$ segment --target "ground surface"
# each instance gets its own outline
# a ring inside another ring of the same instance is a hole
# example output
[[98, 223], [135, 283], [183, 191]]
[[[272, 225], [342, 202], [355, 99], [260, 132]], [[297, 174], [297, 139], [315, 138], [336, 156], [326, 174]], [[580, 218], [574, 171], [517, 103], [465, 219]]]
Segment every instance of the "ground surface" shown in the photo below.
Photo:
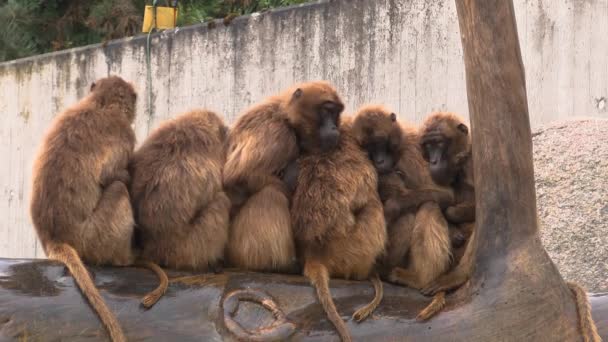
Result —
[[592, 119], [580, 119], [550, 125], [533, 133], [534, 151], [534, 162], [539, 214], [541, 222], [541, 234], [544, 245], [565, 279], [578, 282], [592, 292], [608, 292], [608, 120]]

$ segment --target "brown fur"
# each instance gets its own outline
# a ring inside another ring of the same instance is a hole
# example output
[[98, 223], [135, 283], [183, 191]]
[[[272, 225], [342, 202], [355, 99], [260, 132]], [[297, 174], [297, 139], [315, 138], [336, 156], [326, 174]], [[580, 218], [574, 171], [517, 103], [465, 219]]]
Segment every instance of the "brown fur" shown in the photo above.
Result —
[[228, 225], [230, 202], [222, 187], [222, 170], [225, 159], [225, 143], [227, 128], [217, 114], [204, 110], [194, 110], [166, 122], [153, 132], [135, 153], [130, 166], [133, 178], [131, 193], [137, 218], [142, 257], [170, 268], [203, 271], [221, 266], [228, 237]]
[[426, 119], [421, 128], [421, 145], [431, 141], [442, 141], [446, 143], [447, 167], [445, 179], [454, 190], [455, 198], [455, 204], [445, 209], [445, 217], [452, 226], [462, 231], [467, 240], [464, 246], [456, 252], [455, 268], [425, 286], [422, 292], [426, 294], [432, 294], [452, 289], [461, 285], [468, 280], [473, 270], [474, 262], [474, 251], [476, 246], [474, 229], [475, 211], [475, 202], [473, 178], [473, 170], [470, 135], [466, 127], [466, 133], [458, 129], [459, 125], [464, 125], [464, 120], [454, 113], [439, 112], [431, 115]]
[[[299, 172], [291, 210], [295, 236], [304, 267], [304, 273], [316, 289], [320, 302], [343, 340], [350, 341], [350, 336], [337, 310], [329, 292], [328, 282], [330, 277], [361, 280], [375, 277], [373, 272], [376, 259], [384, 250], [386, 239], [385, 223], [380, 200], [377, 193], [377, 175], [372, 165], [351, 134], [349, 125], [340, 124], [340, 138], [336, 148], [327, 152], [321, 152], [318, 145], [315, 129], [318, 125], [314, 116], [301, 118], [294, 125], [303, 147], [303, 156], [298, 160]], [[363, 319], [372, 312], [367, 306], [355, 313], [354, 317], [358, 320]], [[336, 93], [329, 92], [327, 100], [342, 104]], [[381, 292], [377, 291], [374, 308], [379, 303]]]
[[[369, 105], [361, 108], [355, 117], [353, 130], [361, 147], [365, 148], [372, 159], [377, 151], [372, 144], [382, 141], [388, 141], [386, 152], [394, 163], [391, 170], [380, 170], [379, 181], [379, 192], [384, 204], [389, 240], [383, 264], [384, 273], [392, 270], [389, 279], [394, 282], [418, 289], [447, 271], [450, 265], [451, 251], [447, 223], [443, 217], [439, 204], [446, 206], [453, 200], [449, 189], [435, 185], [422, 157], [417, 130], [409, 125], [399, 123], [396, 119], [396, 115], [383, 106]], [[427, 319], [443, 306], [444, 300], [438, 297], [418, 317]]]
[[[296, 135], [289, 122], [308, 115], [314, 110], [317, 93], [326, 86], [326, 82], [310, 82], [295, 86], [247, 110], [237, 121], [231, 131], [228, 141], [228, 154], [224, 172], [224, 185], [233, 203], [231, 218], [230, 238], [227, 255], [231, 264], [241, 268], [263, 271], [292, 271], [297, 264], [289, 208], [291, 193], [279, 176], [283, 170], [298, 157], [299, 152]], [[293, 96], [296, 89], [301, 89], [305, 95], [299, 99]]]
[[33, 181], [30, 211], [37, 234], [48, 257], [65, 263], [80, 288], [105, 325], [113, 341], [125, 341], [125, 336], [116, 318], [107, 307], [81, 261], [95, 265], [131, 265], [135, 260], [131, 249], [134, 221], [127, 187], [124, 182], [128, 180], [127, 164], [134, 148], [135, 136], [130, 126], [134, 119], [136, 94], [131, 85], [118, 77], [110, 77], [99, 80], [91, 86], [91, 94], [58, 116], [44, 140], [33, 169]]
[[[385, 262], [389, 268], [410, 266], [421, 278], [414, 281], [418, 289], [421, 284], [444, 272], [449, 262], [449, 243], [446, 243], [447, 226], [439, 208], [431, 203], [441, 202], [444, 206], [452, 200], [450, 190], [434, 184], [423, 160], [416, 128], [391, 120], [391, 112], [383, 106], [369, 105], [360, 109], [355, 118], [353, 125], [353, 130], [360, 145], [366, 149], [370, 140], [385, 137], [390, 140], [389, 148], [394, 161], [393, 170], [379, 175], [379, 194], [384, 203], [385, 213], [388, 225], [389, 242]], [[403, 194], [407, 194], [413, 205], [404, 205]]]

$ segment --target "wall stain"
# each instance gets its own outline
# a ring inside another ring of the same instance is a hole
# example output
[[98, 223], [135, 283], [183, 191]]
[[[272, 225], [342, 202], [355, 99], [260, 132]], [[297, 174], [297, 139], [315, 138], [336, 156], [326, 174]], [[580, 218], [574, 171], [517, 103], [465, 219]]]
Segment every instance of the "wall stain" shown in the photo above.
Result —
[[28, 123], [31, 116], [31, 113], [29, 109], [24, 109], [17, 115], [22, 118], [25, 124], [27, 124]]
[[533, 39], [533, 44], [536, 51], [540, 53], [543, 48], [543, 43], [545, 40], [550, 42], [553, 41], [555, 30], [555, 21], [550, 19], [543, 5], [542, 0], [537, 0], [537, 8], [539, 13], [538, 18], [535, 24], [535, 31]]

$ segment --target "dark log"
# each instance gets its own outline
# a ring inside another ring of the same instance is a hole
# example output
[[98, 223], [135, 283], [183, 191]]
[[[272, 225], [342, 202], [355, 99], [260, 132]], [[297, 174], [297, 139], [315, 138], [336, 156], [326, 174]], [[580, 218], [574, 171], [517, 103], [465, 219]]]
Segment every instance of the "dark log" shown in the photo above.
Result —
[[[166, 295], [152, 308], [146, 311], [140, 304], [140, 299], [148, 291], [156, 287], [158, 279], [148, 270], [132, 268], [90, 268], [105, 300], [118, 317], [130, 341], [190, 341], [235, 340], [227, 329], [223, 310], [226, 306], [224, 298], [238, 289], [252, 289], [257, 293], [269, 295], [295, 328], [291, 336], [293, 340], [328, 341], [337, 339], [333, 326], [327, 321], [311, 287], [303, 277], [273, 274], [227, 272], [223, 274], [195, 276], [172, 282]], [[64, 267], [59, 263], [43, 260], [20, 260], [0, 259], [0, 341], [79, 341], [106, 340], [107, 336], [97, 317], [88, 305]], [[475, 325], [480, 316], [473, 312], [467, 325], [455, 325], [466, 312], [450, 304], [438, 317], [427, 323], [417, 323], [414, 319], [419, 310], [429, 303], [429, 299], [410, 289], [386, 284], [384, 300], [372, 318], [360, 324], [355, 323], [349, 318], [357, 308], [367, 303], [373, 296], [373, 287], [367, 282], [336, 281], [331, 282], [331, 290], [341, 314], [345, 318], [355, 340], [389, 340], [436, 341], [442, 336], [454, 341], [479, 340], [471, 337], [487, 327]], [[274, 319], [270, 313], [259, 305], [242, 302], [233, 320], [245, 328], [253, 330], [272, 324]], [[608, 321], [608, 294], [592, 297], [594, 315], [598, 323]], [[601, 334], [608, 338], [608, 324], [598, 324]], [[189, 274], [170, 272], [172, 278]]]

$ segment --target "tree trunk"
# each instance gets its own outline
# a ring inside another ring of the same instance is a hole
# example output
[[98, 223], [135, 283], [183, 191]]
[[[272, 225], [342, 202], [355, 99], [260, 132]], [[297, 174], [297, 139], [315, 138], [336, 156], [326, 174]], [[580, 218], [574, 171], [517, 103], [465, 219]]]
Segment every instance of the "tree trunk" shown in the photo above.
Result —
[[460, 327], [483, 326], [474, 333], [474, 340], [533, 341], [580, 340], [577, 312], [571, 293], [539, 240], [532, 154], [532, 142], [528, 111], [524, 71], [519, 44], [512, 0], [456, 0], [466, 69], [467, 93], [471, 120], [476, 198], [476, 224], [477, 244], [476, 267], [468, 288], [470, 301], [462, 309], [466, 317]]

